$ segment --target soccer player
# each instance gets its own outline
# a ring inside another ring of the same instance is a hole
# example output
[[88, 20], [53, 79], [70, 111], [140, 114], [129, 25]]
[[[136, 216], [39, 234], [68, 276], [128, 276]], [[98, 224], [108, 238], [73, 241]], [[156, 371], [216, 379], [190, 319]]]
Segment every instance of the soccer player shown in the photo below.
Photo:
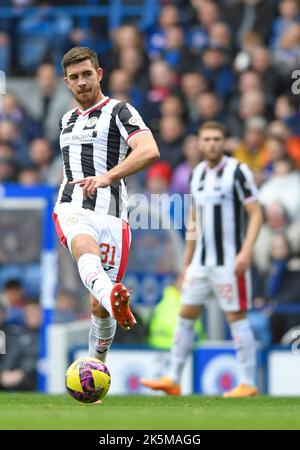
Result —
[[[236, 159], [224, 155], [225, 137], [225, 128], [217, 122], [205, 122], [199, 130], [199, 145], [205, 159], [194, 168], [191, 180], [192, 207], [186, 237], [186, 244], [183, 263], [183, 269], [178, 281], [182, 288], [181, 307], [171, 353], [171, 361], [168, 374], [157, 380], [140, 379], [142, 384], [154, 390], [162, 390], [171, 395], [180, 395], [180, 380], [184, 364], [193, 347], [194, 337], [194, 323], [201, 313], [202, 305], [212, 297], [217, 299], [227, 318], [235, 345], [240, 375], [240, 384], [231, 391], [224, 393], [224, 397], [244, 397], [256, 395], [255, 376], [256, 357], [254, 337], [247, 318], [247, 311], [251, 304], [250, 268], [251, 260], [251, 252], [262, 222], [261, 208], [257, 200], [257, 193], [252, 174], [246, 165], [239, 163]], [[246, 215], [248, 219], [247, 226], [244, 221]], [[244, 224], [246, 229], [244, 234]]]
[[117, 322], [124, 329], [131, 329], [135, 324], [135, 319], [129, 307], [130, 294], [121, 281], [125, 271], [129, 254], [130, 238], [127, 207], [126, 177], [141, 170], [159, 157], [159, 152], [152, 134], [137, 111], [129, 104], [107, 97], [102, 93], [100, 83], [103, 73], [95, 52], [85, 47], [74, 47], [64, 55], [62, 62], [65, 82], [79, 106], [65, 113], [61, 121], [60, 143], [64, 167], [64, 179], [61, 185], [53, 215], [56, 227], [61, 243], [67, 247], [77, 264], [81, 280], [90, 293], [90, 304], [92, 321], [89, 336], [89, 355], [104, 361], [114, 336]]

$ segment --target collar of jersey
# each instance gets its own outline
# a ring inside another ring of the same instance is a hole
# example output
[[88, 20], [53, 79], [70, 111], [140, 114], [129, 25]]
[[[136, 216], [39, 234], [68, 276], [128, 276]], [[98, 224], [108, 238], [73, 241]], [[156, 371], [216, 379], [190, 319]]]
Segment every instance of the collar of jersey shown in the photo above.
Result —
[[101, 108], [109, 102], [110, 98], [106, 96], [107, 97], [105, 97], [97, 103], [88, 109], [86, 110], [80, 110], [78, 107], [77, 110], [78, 114], [83, 116], [83, 117], [95, 110]]
[[205, 170], [208, 171], [216, 171], [216, 172], [223, 168], [226, 164], [228, 159], [228, 156], [224, 155], [222, 159], [218, 165], [212, 168], [209, 167], [207, 163], [206, 164]]

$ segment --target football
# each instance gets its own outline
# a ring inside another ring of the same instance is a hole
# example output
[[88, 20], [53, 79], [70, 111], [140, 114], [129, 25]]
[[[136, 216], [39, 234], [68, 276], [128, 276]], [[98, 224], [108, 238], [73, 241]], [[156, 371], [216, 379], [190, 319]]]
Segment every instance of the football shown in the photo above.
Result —
[[66, 386], [67, 390], [72, 397], [82, 403], [93, 403], [105, 397], [110, 387], [110, 382], [111, 380], [109, 371], [106, 365], [97, 359], [89, 357], [87, 358], [81, 358], [74, 361], [67, 370], [66, 375]]

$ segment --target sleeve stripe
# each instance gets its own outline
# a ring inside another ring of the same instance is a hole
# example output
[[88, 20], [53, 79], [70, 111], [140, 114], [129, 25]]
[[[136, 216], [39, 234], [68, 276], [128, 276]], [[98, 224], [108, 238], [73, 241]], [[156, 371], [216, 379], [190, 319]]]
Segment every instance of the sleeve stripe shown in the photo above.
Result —
[[151, 133], [151, 131], [150, 130], [146, 128], [147, 129], [140, 129], [133, 132], [129, 135], [128, 136], [126, 140], [127, 144], [129, 141], [129, 140], [137, 134], [138, 134], [142, 132], [144, 133], [147, 132]]
[[245, 204], [252, 203], [258, 200], [256, 196], [250, 196], [252, 197], [248, 197], [244, 199], [243, 203]]

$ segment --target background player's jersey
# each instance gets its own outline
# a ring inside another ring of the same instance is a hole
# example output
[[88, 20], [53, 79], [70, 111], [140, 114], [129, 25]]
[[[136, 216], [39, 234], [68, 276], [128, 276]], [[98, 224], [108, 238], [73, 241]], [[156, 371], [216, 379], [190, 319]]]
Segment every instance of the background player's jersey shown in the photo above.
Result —
[[246, 215], [243, 205], [257, 200], [257, 189], [254, 182], [252, 174], [249, 169], [245, 164], [241, 164], [235, 159], [230, 157], [224, 156], [220, 164], [210, 170], [205, 160], [196, 166], [193, 172], [191, 180], [191, 192], [197, 215], [201, 222], [201, 233], [198, 238], [192, 264], [196, 264], [208, 266], [220, 266], [229, 264], [233, 264], [236, 255], [240, 250], [244, 236], [246, 225]]
[[61, 124], [60, 144], [64, 166], [64, 179], [60, 188], [56, 205], [63, 203], [71, 203], [77, 206], [128, 220], [128, 214], [127, 209], [128, 205], [126, 185], [125, 180], [118, 181], [106, 188], [99, 188], [92, 199], [83, 199], [83, 189], [78, 185], [72, 185], [68, 182], [91, 176], [102, 175], [124, 160], [130, 151], [130, 140], [135, 134], [149, 131], [136, 109], [127, 103], [106, 97], [89, 109], [84, 111], [77, 108], [69, 111], [62, 117]]

